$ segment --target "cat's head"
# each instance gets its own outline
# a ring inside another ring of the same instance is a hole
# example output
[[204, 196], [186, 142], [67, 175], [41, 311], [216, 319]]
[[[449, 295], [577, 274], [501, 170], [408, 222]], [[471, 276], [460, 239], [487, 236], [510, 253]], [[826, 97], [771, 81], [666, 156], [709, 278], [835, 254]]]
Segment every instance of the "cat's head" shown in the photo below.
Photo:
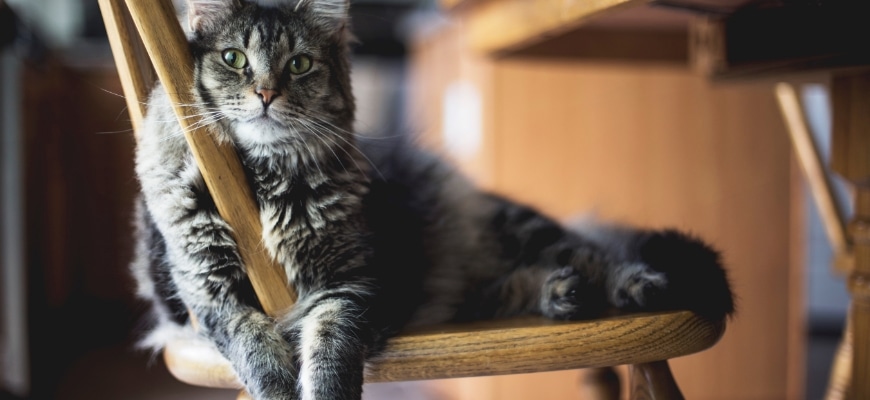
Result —
[[195, 94], [205, 105], [206, 117], [223, 118], [231, 125], [236, 140], [244, 144], [260, 146], [283, 142], [314, 140], [310, 136], [341, 134], [350, 130], [353, 121], [354, 107], [350, 84], [347, 48], [348, 36], [348, 0], [263, 0], [252, 2], [240, 0], [188, 0], [188, 21], [195, 64]]

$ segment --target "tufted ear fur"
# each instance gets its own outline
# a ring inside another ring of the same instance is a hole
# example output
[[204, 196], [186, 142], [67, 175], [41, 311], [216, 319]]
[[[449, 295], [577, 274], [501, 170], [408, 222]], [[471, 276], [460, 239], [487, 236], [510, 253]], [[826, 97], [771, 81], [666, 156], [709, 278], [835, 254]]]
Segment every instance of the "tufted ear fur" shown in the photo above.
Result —
[[211, 27], [220, 19], [229, 15], [241, 7], [239, 0], [187, 0], [188, 6], [188, 22], [190, 31], [195, 32], [204, 30]]
[[307, 12], [321, 24], [335, 31], [340, 31], [347, 27], [349, 18], [349, 0], [299, 0], [295, 7], [295, 12], [303, 11]]

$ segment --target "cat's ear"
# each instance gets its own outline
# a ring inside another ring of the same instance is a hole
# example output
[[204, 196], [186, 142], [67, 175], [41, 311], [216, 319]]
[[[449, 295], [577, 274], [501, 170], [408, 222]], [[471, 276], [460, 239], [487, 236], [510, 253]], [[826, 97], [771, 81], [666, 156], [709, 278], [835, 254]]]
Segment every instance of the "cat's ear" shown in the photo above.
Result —
[[239, 0], [187, 0], [188, 22], [190, 31], [197, 32], [208, 28], [224, 17], [228, 16], [241, 7]]
[[299, 0], [296, 6], [296, 12], [303, 9], [316, 19], [322, 25], [334, 31], [344, 31], [348, 24], [349, 16], [349, 0]]

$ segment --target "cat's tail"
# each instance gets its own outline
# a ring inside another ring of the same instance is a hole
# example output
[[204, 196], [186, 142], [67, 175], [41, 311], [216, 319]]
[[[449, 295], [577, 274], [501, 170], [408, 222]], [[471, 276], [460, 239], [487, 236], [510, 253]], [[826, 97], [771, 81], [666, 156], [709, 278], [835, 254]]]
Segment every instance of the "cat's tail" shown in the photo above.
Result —
[[663, 300], [662, 306], [669, 308], [678, 308], [691, 310], [702, 317], [714, 320], [720, 320], [733, 315], [735, 311], [735, 300], [729, 279], [720, 254], [708, 244], [693, 236], [673, 229], [653, 231], [642, 231], [637, 233], [634, 239], [634, 247], [640, 260], [655, 270], [665, 273], [668, 280], [668, 295]]
[[569, 229], [594, 242], [619, 259], [628, 262], [640, 262], [665, 275], [667, 280], [667, 286], [648, 307], [656, 309], [686, 309], [694, 312], [704, 318], [718, 321], [735, 314], [735, 297], [720, 253], [711, 246], [695, 236], [674, 229], [656, 230], [648, 230], [619, 225], [602, 224], [590, 217], [569, 223]]

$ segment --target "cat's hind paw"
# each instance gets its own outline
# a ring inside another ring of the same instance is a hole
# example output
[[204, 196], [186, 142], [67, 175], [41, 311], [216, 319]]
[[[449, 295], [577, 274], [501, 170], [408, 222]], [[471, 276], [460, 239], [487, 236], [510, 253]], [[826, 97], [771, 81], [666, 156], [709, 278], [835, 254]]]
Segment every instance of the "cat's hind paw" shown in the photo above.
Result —
[[574, 267], [563, 267], [551, 273], [544, 282], [541, 294], [541, 313], [548, 318], [564, 320], [587, 318], [599, 315], [605, 308], [604, 296], [600, 289], [591, 284], [587, 277], [583, 276]]
[[668, 281], [664, 273], [656, 271], [642, 263], [633, 263], [621, 266], [608, 286], [610, 303], [619, 309], [632, 309], [655, 308], [660, 302], [668, 287]]

